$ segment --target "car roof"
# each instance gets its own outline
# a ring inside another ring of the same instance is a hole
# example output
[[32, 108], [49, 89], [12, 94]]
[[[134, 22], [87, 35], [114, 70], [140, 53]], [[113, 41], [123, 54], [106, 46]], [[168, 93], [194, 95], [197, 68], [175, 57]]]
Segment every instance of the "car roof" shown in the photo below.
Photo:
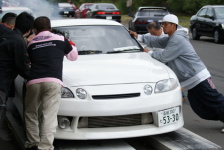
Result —
[[53, 27], [68, 26], [84, 25], [110, 25], [123, 26], [123, 25], [115, 21], [103, 19], [60, 19], [58, 20], [51, 20], [51, 26]]
[[26, 7], [2, 7], [2, 11], [6, 11], [17, 10], [32, 11], [30, 8]]
[[162, 9], [167, 10], [166, 7], [159, 7], [149, 6], [145, 6], [143, 7], [139, 7], [138, 10], [145, 9]]
[[58, 3], [59, 7], [71, 7], [73, 6], [69, 3]]
[[111, 5], [116, 6], [112, 3], [95, 3], [92, 5]]
[[224, 5], [205, 5], [207, 6], [203, 6], [203, 8], [210, 7], [224, 7]]
[[35, 18], [36, 17], [32, 10], [30, 8], [26, 7], [2, 7], [2, 12], [0, 14], [0, 22], [1, 20], [1, 19], [6, 13], [11, 12], [16, 14], [19, 15], [20, 13], [25, 11], [29, 13]]

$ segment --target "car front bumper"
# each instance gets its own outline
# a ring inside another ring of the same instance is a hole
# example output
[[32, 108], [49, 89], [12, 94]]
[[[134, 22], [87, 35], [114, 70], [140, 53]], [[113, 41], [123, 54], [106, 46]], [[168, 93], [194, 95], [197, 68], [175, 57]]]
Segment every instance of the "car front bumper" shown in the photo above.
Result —
[[[120, 138], [135, 137], [151, 135], [159, 134], [173, 131], [178, 129], [182, 127], [184, 123], [183, 119], [182, 108], [182, 97], [181, 92], [179, 87], [174, 90], [158, 94], [146, 95], [142, 92], [139, 97], [130, 98], [126, 98], [103, 100], [91, 100], [93, 99], [85, 100], [63, 99], [62, 98], [58, 114], [58, 116], [68, 117], [72, 118], [71, 124], [67, 129], [62, 129], [58, 127], [56, 132], [55, 139], [66, 139], [71, 140], [75, 139], [79, 140], [100, 139], [109, 139]], [[131, 115], [135, 115], [137, 114], [151, 114], [152, 121], [147, 124], [131, 125], [125, 126], [101, 127], [80, 127], [80, 118], [96, 117], [113, 117], [115, 118], [122, 115], [126, 116]], [[173, 108], [178, 106], [180, 109], [178, 122], [173, 123], [168, 125], [160, 126], [159, 128], [158, 121], [158, 112], [166, 109]], [[113, 91], [116, 92], [123, 89], [124, 93], [128, 91], [134, 93], [137, 89], [141, 88], [144, 84], [139, 84], [137, 85], [133, 84], [132, 86], [128, 85], [129, 89], [124, 89], [125, 88], [117, 86], [117, 90]], [[95, 91], [98, 91], [104, 89], [108, 89], [107, 86], [102, 86], [100, 87], [94, 87]], [[93, 90], [91, 91], [89, 87], [84, 87], [91, 93], [95, 92]], [[94, 94], [98, 94], [97, 92]], [[104, 91], [108, 92], [107, 90]]]
[[113, 15], [95, 15], [95, 18], [102, 19], [113, 20], [119, 22], [121, 22], [121, 16], [119, 15], [111, 16]]

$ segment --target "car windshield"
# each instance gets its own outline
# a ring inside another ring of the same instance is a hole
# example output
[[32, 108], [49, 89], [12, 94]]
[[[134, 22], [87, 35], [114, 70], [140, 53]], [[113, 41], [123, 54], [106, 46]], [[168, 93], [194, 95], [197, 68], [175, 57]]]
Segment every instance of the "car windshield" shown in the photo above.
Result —
[[89, 54], [100, 54], [124, 52], [126, 53], [128, 52], [132, 52], [141, 51], [142, 49], [139, 44], [135, 39], [131, 37], [128, 31], [122, 26], [112, 26], [106, 25], [108, 26], [80, 26], [64, 27], [60, 27], [54, 28], [53, 32], [60, 33], [75, 43], [80, 55]]
[[224, 17], [224, 7], [216, 7], [218, 8], [214, 8], [216, 16], [218, 19], [223, 19]]
[[158, 9], [144, 9], [140, 10], [137, 14], [137, 16], [141, 16], [154, 17], [162, 17], [168, 14], [168, 12], [164, 10]]

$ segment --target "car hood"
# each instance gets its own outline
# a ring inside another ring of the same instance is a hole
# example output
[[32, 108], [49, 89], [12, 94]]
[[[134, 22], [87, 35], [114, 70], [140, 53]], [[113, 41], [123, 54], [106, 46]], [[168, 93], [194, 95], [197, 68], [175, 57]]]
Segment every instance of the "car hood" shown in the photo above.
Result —
[[224, 19], [218, 19], [216, 20], [220, 22], [220, 23], [224, 23]]
[[161, 63], [154, 59], [146, 53], [141, 52], [137, 53], [132, 53], [112, 54], [108, 54], [80, 55], [77, 61], [69, 61], [65, 58], [64, 62], [63, 71], [63, 81], [66, 86], [80, 86], [110, 84], [126, 84], [130, 83], [151, 82], [158, 82], [159, 80], [168, 79], [169, 75], [167, 70], [167, 66]]

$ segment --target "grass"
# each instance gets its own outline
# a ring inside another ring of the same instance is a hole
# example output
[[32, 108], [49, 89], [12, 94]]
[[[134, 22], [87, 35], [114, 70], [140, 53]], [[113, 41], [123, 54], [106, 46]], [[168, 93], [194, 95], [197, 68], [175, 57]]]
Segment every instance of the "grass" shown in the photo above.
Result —
[[190, 17], [188, 16], [178, 16], [179, 20], [179, 24], [184, 27], [189, 28], [190, 24]]
[[[179, 20], [179, 24], [184, 27], [189, 28], [190, 24], [190, 17], [188, 16], [178, 16]], [[128, 24], [128, 23], [131, 18], [132, 17], [130, 17], [127, 15], [123, 15], [121, 16], [122, 22], [122, 23], [127, 24]]]
[[129, 20], [131, 20], [132, 17], [131, 17], [127, 15], [122, 15], [121, 17], [122, 23], [127, 24], [128, 24]]

